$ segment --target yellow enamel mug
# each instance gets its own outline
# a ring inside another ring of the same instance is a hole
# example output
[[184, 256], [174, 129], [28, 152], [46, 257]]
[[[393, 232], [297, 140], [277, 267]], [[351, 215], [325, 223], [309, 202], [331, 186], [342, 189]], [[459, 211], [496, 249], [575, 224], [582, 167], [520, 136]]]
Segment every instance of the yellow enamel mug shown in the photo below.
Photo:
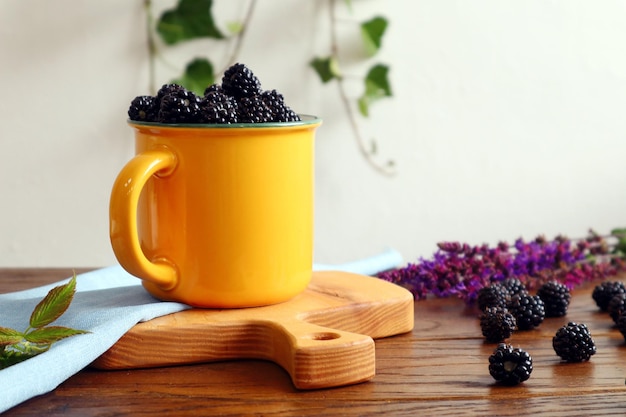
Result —
[[217, 308], [236, 308], [269, 305], [285, 301], [305, 290], [311, 278], [313, 250], [314, 136], [322, 120], [311, 116], [303, 116], [300, 122], [221, 125], [168, 125], [153, 123], [128, 122], [135, 132], [136, 155], [124, 167], [115, 180], [110, 198], [110, 238], [114, 253], [123, 268], [142, 280], [144, 286], [155, 298], [182, 302], [196, 307]]

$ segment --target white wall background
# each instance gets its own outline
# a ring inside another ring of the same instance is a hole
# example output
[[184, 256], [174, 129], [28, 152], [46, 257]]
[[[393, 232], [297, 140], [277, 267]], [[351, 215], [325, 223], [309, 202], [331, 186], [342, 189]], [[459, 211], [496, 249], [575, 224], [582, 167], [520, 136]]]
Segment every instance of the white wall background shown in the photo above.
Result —
[[[391, 21], [381, 54], [374, 59], [389, 64], [394, 97], [372, 107], [372, 118], [361, 123], [364, 136], [377, 140], [381, 159], [393, 158], [399, 173], [390, 179], [373, 171], [358, 152], [334, 84], [322, 85], [307, 64], [313, 56], [329, 54], [327, 1], [272, 0], [260, 1], [239, 58], [257, 73], [265, 87], [280, 89], [297, 112], [320, 115], [325, 121], [317, 136], [316, 233], [316, 262], [343, 262], [374, 254], [389, 246], [399, 249], [407, 261], [430, 256], [439, 240], [459, 240], [477, 244], [563, 233], [571, 237], [583, 236], [590, 227], [602, 232], [626, 224], [626, 1], [546, 0], [505, 1], [499, 0], [354, 0], [352, 14], [338, 1], [340, 38], [346, 72], [357, 76], [347, 86], [355, 98], [362, 92], [359, 78], [373, 62], [355, 59], [359, 22], [380, 13]], [[133, 152], [132, 134], [125, 121], [128, 104], [134, 96], [149, 93], [143, 0], [3, 0], [0, 6], [0, 266], [107, 266], [115, 262], [108, 238], [108, 201], [112, 181]], [[229, 43], [206, 40], [163, 50], [165, 60], [156, 67], [159, 84], [168, 81], [192, 57], [201, 53], [224, 65]], [[216, 0], [216, 17], [221, 23], [242, 18], [246, 1]], [[174, 0], [154, 1], [156, 13], [173, 6]]]

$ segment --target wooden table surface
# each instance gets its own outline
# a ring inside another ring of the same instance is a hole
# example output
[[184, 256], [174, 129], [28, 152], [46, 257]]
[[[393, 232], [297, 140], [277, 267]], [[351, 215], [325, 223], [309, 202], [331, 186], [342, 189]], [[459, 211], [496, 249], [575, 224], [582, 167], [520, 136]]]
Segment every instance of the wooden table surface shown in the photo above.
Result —
[[[529, 380], [519, 386], [509, 387], [497, 385], [488, 372], [488, 358], [496, 345], [484, 343], [477, 318], [477, 310], [467, 307], [459, 299], [437, 299], [415, 302], [415, 329], [410, 333], [376, 341], [376, 376], [372, 381], [356, 385], [330, 389], [299, 391], [294, 388], [287, 373], [273, 363], [255, 360], [245, 360], [155, 369], [112, 371], [84, 370], [72, 377], [51, 393], [32, 399], [6, 412], [6, 416], [36, 415], [93, 416], [131, 416], [280, 415], [371, 415], [381, 413], [385, 415], [516, 415], [567, 416], [626, 415], [626, 344], [607, 314], [599, 312], [590, 295], [595, 283], [574, 291], [567, 317], [546, 319], [538, 329], [515, 333], [509, 342], [528, 351], [533, 358], [534, 370]], [[551, 340], [557, 329], [568, 321], [584, 322], [588, 325], [596, 343], [597, 353], [589, 362], [574, 364], [562, 363], [552, 349]], [[0, 269], [0, 293], [38, 286], [72, 276], [70, 269]]]

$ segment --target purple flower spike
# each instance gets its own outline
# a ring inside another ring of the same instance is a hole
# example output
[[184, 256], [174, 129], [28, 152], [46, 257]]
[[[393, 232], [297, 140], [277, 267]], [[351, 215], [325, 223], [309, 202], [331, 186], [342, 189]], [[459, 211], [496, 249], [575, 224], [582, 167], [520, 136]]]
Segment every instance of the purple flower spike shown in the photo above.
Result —
[[626, 254], [616, 248], [620, 240], [625, 238], [616, 235], [602, 236], [590, 230], [590, 235], [583, 239], [571, 240], [560, 234], [550, 242], [542, 235], [528, 242], [519, 237], [512, 245], [506, 242], [500, 242], [493, 248], [485, 244], [476, 246], [458, 242], [442, 242], [437, 244], [438, 249], [433, 255], [432, 259], [420, 259], [418, 263], [378, 274], [378, 277], [406, 288], [413, 293], [417, 300], [425, 299], [430, 295], [437, 297], [457, 296], [469, 303], [474, 302], [480, 289], [493, 283], [509, 278], [518, 278], [532, 290], [551, 280], [563, 283], [570, 289], [577, 287], [588, 281], [610, 277], [626, 271]]

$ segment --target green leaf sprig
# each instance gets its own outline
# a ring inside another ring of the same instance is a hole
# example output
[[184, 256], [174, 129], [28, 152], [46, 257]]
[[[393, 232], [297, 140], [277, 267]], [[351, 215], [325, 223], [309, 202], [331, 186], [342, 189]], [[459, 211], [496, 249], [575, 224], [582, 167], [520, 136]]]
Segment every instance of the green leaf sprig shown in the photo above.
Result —
[[623, 256], [626, 256], [626, 228], [618, 228], [611, 230], [610, 235], [618, 239], [618, 241], [615, 246], [614, 251], [615, 254]]
[[53, 343], [69, 337], [90, 332], [61, 326], [51, 326], [67, 309], [73, 299], [76, 288], [76, 275], [74, 275], [67, 284], [61, 285], [51, 289], [48, 293], [37, 305], [30, 316], [29, 327], [23, 332], [5, 327], [0, 327], [0, 370], [35, 356], [48, 350]]

